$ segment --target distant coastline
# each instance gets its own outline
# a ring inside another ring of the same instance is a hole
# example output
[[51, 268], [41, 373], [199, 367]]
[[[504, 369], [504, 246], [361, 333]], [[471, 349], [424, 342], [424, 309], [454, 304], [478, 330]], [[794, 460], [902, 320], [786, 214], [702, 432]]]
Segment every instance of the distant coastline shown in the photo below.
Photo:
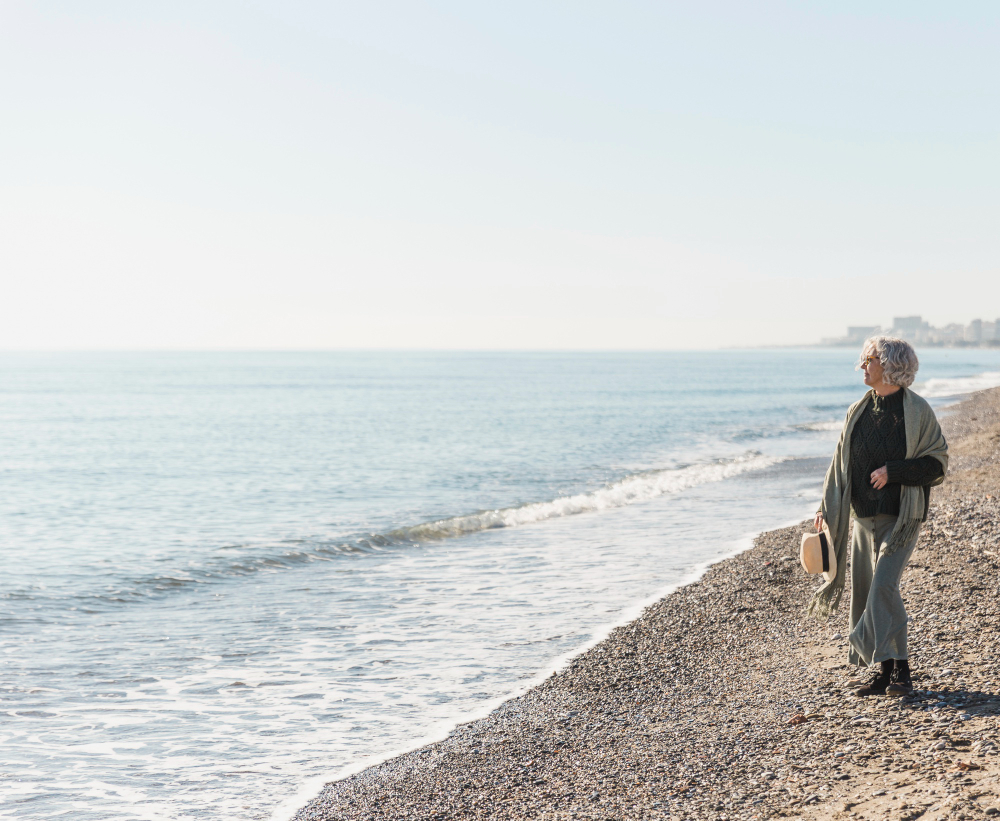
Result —
[[[949, 342], [927, 342], [913, 343], [922, 348], [948, 348], [981, 349], [1000, 349], [1000, 340], [988, 340], [990, 341], [976, 342], [957, 341]], [[790, 346], [775, 346], [779, 347], [802, 347], [815, 348], [848, 347], [853, 348], [862, 344], [864, 340], [858, 341], [838, 339], [826, 339], [819, 343]]]
[[877, 334], [901, 338], [921, 347], [954, 348], [1000, 348], [1000, 318], [993, 320], [974, 319], [966, 325], [952, 323], [942, 327], [933, 326], [919, 315], [894, 318], [890, 326], [848, 326], [845, 336], [823, 339], [819, 344], [808, 347], [854, 347], [861, 344], [868, 338]]

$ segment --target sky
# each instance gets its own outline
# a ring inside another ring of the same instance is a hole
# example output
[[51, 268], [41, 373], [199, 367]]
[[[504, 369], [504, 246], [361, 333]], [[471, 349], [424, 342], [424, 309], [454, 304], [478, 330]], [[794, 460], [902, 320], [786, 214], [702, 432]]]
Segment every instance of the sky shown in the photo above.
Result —
[[887, 325], [895, 315], [920, 314], [936, 325], [1000, 316], [1000, 5], [992, 2], [541, 2], [332, 2], [264, 1], [58, 2], [7, 0], [0, 6], [0, 350], [433, 348], [450, 349], [677, 349], [812, 343], [857, 324]]

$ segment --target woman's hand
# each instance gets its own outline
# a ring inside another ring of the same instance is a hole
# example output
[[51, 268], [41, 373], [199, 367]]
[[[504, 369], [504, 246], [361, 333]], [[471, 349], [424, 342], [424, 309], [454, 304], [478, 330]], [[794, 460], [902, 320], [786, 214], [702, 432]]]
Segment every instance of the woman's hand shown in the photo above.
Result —
[[823, 515], [821, 511], [816, 513], [814, 524], [816, 531], [819, 532], [822, 528], [824, 520]]
[[884, 466], [878, 469], [871, 474], [871, 483], [874, 488], [878, 490], [882, 489], [887, 483], [887, 467]]

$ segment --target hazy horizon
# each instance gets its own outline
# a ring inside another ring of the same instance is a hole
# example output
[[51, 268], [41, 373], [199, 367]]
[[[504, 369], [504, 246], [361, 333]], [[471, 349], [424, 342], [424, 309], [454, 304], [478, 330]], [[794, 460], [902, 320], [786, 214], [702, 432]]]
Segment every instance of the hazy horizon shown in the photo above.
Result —
[[7, 114], [0, 144], [8, 161], [0, 175], [4, 298], [0, 303], [0, 350], [672, 350], [813, 345], [854, 325], [882, 325], [895, 315], [921, 314], [934, 325], [1000, 316], [1000, 159], [996, 150], [1000, 124], [1000, 8], [986, 3], [933, 4], [765, 3], [542, 5], [517, 2], [496, 7], [440, 2], [343, 7], [266, 1], [248, 4], [6, 3], [0, 11], [0, 96]]

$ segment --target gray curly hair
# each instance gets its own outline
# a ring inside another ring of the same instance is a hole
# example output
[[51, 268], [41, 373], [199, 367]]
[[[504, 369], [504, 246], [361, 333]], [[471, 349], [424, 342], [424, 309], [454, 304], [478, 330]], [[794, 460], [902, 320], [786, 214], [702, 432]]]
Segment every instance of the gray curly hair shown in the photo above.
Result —
[[859, 370], [867, 356], [877, 356], [884, 370], [883, 380], [886, 384], [907, 387], [912, 385], [919, 367], [919, 360], [912, 346], [904, 340], [898, 338], [883, 336], [871, 336], [865, 342], [855, 370]]

